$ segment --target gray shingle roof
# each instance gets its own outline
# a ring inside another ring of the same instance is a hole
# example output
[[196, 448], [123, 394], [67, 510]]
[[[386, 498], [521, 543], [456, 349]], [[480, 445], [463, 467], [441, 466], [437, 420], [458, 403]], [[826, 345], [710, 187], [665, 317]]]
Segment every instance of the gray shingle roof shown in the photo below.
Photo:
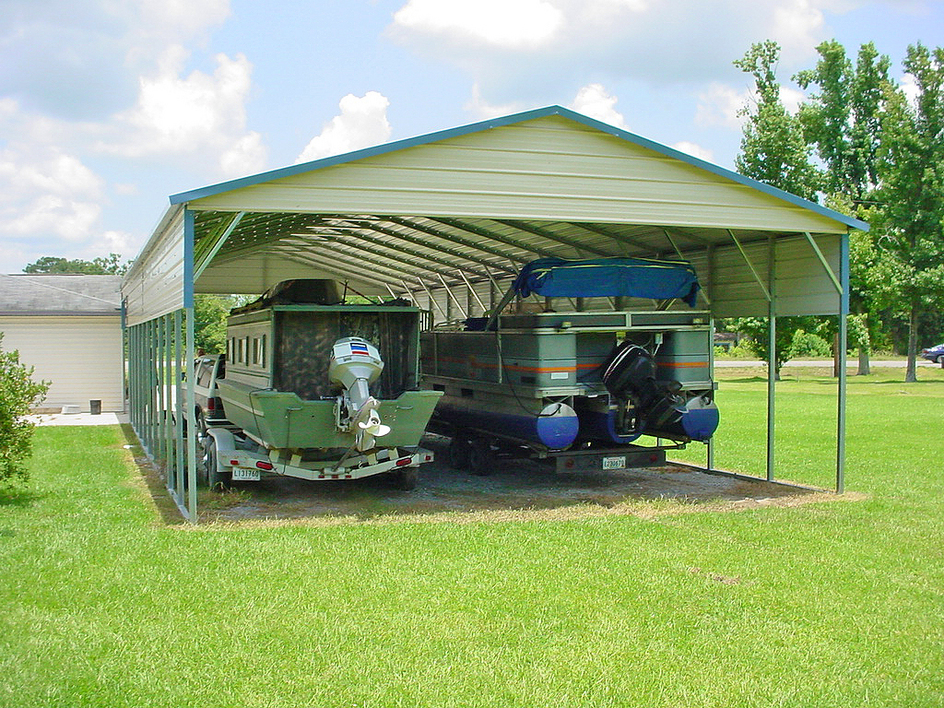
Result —
[[119, 315], [121, 303], [120, 286], [123, 277], [114, 275], [52, 274], [0, 274], [0, 315]]

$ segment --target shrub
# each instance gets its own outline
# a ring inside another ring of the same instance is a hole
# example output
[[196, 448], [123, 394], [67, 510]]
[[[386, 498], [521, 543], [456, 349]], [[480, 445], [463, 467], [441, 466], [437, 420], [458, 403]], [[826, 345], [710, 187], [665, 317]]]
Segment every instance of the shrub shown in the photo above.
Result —
[[25, 418], [33, 404], [41, 402], [45, 397], [49, 383], [44, 381], [36, 383], [31, 379], [35, 369], [20, 363], [18, 351], [2, 351], [2, 333], [0, 333], [0, 483], [17, 480], [25, 481], [29, 478], [24, 462], [31, 455], [33, 424]]
[[789, 352], [789, 359], [804, 357], [824, 357], [828, 358], [832, 356], [832, 350], [830, 345], [827, 341], [817, 334], [800, 329], [794, 332]]

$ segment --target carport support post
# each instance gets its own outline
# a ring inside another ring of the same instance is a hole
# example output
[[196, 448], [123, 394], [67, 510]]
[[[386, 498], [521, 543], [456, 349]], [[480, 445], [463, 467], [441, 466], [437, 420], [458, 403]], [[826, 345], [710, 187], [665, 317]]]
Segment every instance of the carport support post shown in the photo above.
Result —
[[773, 481], [775, 476], [775, 390], [777, 369], [776, 368], [776, 289], [775, 266], [775, 244], [772, 236], [768, 240], [768, 286], [769, 298], [768, 319], [769, 325], [768, 358], [767, 447], [766, 476], [768, 481]]
[[847, 323], [849, 308], [849, 235], [847, 233], [840, 238], [840, 301], [838, 329], [839, 333], [839, 366], [837, 419], [836, 494], [844, 494], [844, 473], [846, 418], [846, 381]]
[[188, 497], [186, 504], [187, 519], [194, 524], [198, 521], [197, 502], [196, 447], [197, 428], [195, 418], [195, 388], [196, 378], [193, 364], [195, 356], [194, 257], [194, 247], [195, 215], [191, 209], [184, 209], [184, 260], [183, 303], [186, 321], [186, 366], [189, 373], [187, 380], [185, 421], [187, 432], [187, 475]]

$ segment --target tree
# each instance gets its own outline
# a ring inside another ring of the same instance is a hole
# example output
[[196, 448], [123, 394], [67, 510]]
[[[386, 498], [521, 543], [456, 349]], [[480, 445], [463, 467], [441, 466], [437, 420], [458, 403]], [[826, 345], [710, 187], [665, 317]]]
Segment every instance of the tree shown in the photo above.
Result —
[[226, 330], [227, 318], [230, 310], [234, 305], [233, 297], [229, 296], [202, 294], [196, 294], [194, 301], [194, 330], [195, 348], [204, 350], [208, 354], [224, 353], [226, 345]]
[[18, 479], [25, 482], [28, 478], [28, 473], [25, 467], [25, 460], [31, 455], [33, 424], [24, 418], [29, 412], [30, 406], [41, 401], [45, 396], [50, 383], [43, 381], [36, 383], [31, 379], [35, 370], [20, 363], [18, 351], [2, 351], [2, 333], [0, 333], [0, 482], [5, 483]]
[[[820, 174], [810, 161], [810, 149], [805, 140], [800, 122], [786, 110], [780, 96], [780, 85], [776, 77], [776, 66], [779, 59], [780, 47], [775, 41], [754, 44], [742, 59], [734, 61], [734, 65], [755, 78], [756, 105], [753, 111], [746, 107], [742, 112], [749, 118], [744, 128], [740, 154], [736, 157], [736, 168], [741, 174], [808, 199], [815, 199], [820, 182]], [[779, 318], [776, 334], [776, 371], [770, 373], [778, 380], [782, 364], [789, 359], [789, 346], [803, 318]], [[747, 329], [739, 330], [752, 336], [754, 352], [766, 358], [768, 353], [769, 321], [747, 318], [741, 321]]]
[[944, 49], [929, 50], [921, 44], [909, 46], [903, 67], [914, 79], [918, 94], [913, 104], [900, 88], [888, 85], [885, 95], [885, 109], [882, 115], [882, 142], [878, 155], [878, 172], [881, 183], [877, 193], [881, 201], [879, 249], [883, 254], [872, 273], [877, 299], [880, 303], [907, 316], [909, 336], [906, 381], [916, 381], [917, 330], [920, 315], [932, 308], [944, 306]]
[[[775, 335], [775, 345], [776, 349], [774, 377], [778, 381], [780, 371], [784, 363], [792, 358], [792, 345], [798, 332], [810, 330], [815, 324], [810, 317], [794, 316], [778, 317]], [[748, 344], [750, 349], [756, 356], [764, 361], [769, 362], [770, 351], [769, 346], [769, 318], [748, 317], [735, 319], [733, 326], [735, 330], [749, 337]]]
[[132, 262], [121, 262], [119, 254], [111, 253], [106, 257], [97, 257], [90, 261], [79, 259], [70, 260], [60, 257], [44, 256], [29, 264], [25, 267], [23, 272], [34, 274], [64, 274], [73, 273], [107, 275], [124, 275]]
[[[825, 167], [822, 185], [827, 194], [827, 205], [836, 210], [868, 221], [866, 212], [871, 209], [878, 180], [878, 152], [881, 142], [881, 115], [890, 64], [888, 56], [879, 55], [873, 43], [861, 45], [855, 67], [847, 57], [845, 48], [833, 39], [816, 47], [821, 57], [814, 69], [798, 73], [794, 79], [804, 90], [814, 86], [819, 90], [800, 106], [798, 116], [807, 140], [814, 146]], [[870, 289], [867, 276], [877, 257], [871, 235], [856, 231], [850, 237], [850, 309], [855, 315], [850, 321], [850, 341], [858, 346], [860, 375], [869, 373], [869, 346], [867, 314], [871, 308]]]
[[807, 199], [814, 199], [820, 183], [820, 173], [810, 162], [810, 149], [806, 142], [799, 120], [788, 113], [780, 97], [780, 85], [776, 78], [776, 67], [779, 57], [780, 47], [775, 41], [754, 44], [742, 59], [734, 61], [734, 65], [755, 78], [756, 106], [752, 112], [749, 107], [741, 110], [749, 119], [744, 128], [740, 154], [736, 158], [736, 169], [742, 174]]

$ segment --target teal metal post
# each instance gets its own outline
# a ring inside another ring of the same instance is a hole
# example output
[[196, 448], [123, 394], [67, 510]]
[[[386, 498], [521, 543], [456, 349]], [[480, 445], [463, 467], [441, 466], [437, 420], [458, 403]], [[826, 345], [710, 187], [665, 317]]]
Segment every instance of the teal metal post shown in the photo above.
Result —
[[777, 315], [776, 298], [775, 246], [772, 236], [768, 240], [768, 285], [769, 299], [768, 316], [769, 326], [768, 359], [767, 444], [766, 477], [768, 481], [773, 481], [775, 477], [775, 414], [776, 364], [776, 319]]
[[186, 453], [184, 438], [184, 427], [182, 423], [184, 419], [184, 410], [183, 405], [184, 401], [183, 380], [181, 376], [183, 361], [183, 329], [182, 311], [178, 309], [174, 313], [175, 351], [176, 375], [175, 385], [176, 395], [175, 404], [177, 424], [175, 428], [176, 454], [176, 462], [174, 472], [175, 486], [179, 496], [183, 496]]
[[840, 239], [840, 278], [841, 284], [839, 322], [839, 370], [837, 416], [837, 448], [836, 471], [836, 494], [844, 494], [845, 441], [846, 423], [846, 397], [847, 375], [846, 371], [847, 331], [847, 319], [849, 311], [849, 236], [847, 232]]

